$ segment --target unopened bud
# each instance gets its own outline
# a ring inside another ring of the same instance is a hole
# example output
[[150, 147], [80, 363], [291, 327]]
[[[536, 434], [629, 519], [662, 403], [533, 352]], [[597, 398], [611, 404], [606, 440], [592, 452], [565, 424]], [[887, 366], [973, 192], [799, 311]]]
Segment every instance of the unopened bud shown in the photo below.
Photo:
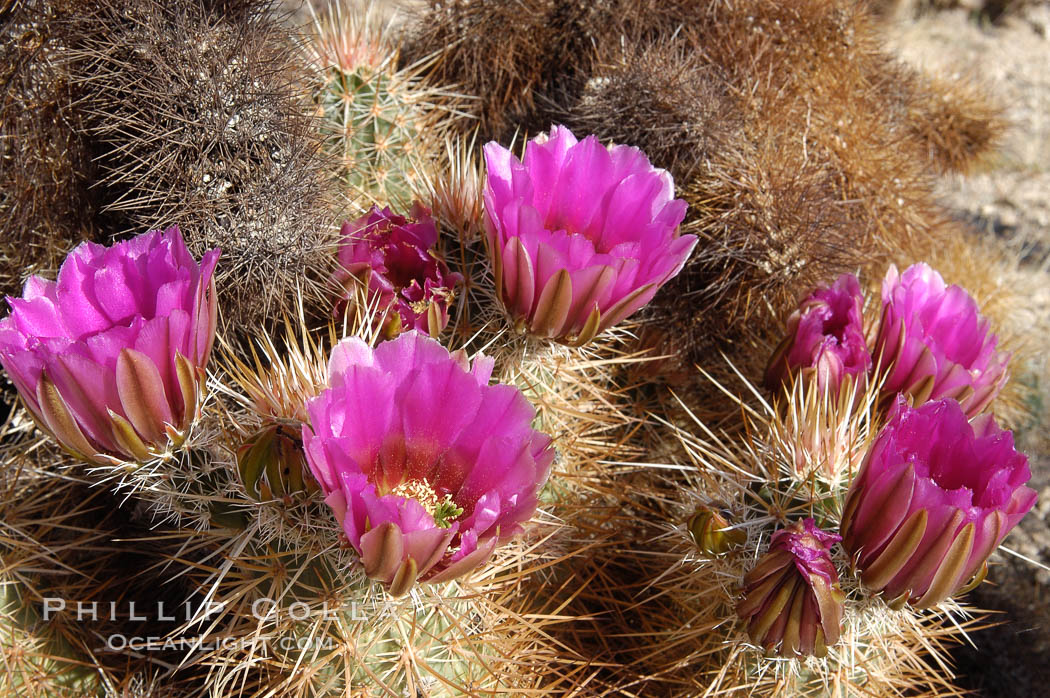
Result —
[[747, 534], [743, 529], [733, 528], [727, 518], [717, 511], [701, 506], [696, 511], [689, 520], [688, 527], [690, 535], [700, 550], [707, 554], [714, 556], [720, 555], [725, 553], [734, 546], [741, 545], [747, 540]]

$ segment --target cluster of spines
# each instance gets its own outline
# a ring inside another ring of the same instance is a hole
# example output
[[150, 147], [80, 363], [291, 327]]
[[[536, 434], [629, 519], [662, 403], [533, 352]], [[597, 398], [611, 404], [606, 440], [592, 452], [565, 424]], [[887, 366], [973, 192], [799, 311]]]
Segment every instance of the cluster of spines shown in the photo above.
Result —
[[485, 139], [499, 136], [508, 137], [520, 129], [539, 132], [549, 127], [532, 118], [553, 94], [568, 88], [560, 83], [576, 81], [581, 57], [588, 53], [584, 19], [589, 14], [588, 3], [563, 2], [559, 0], [528, 0], [516, 3], [455, 0], [451, 2], [435, 1], [413, 7], [416, 14], [409, 26], [401, 57], [403, 64], [429, 63], [428, 80], [437, 85], [453, 85], [471, 99], [466, 114], [469, 118], [460, 120], [465, 129], [477, 126]]
[[336, 231], [327, 214], [335, 198], [322, 175], [323, 162], [308, 106], [305, 62], [285, 29], [269, 15], [269, 2], [221, 3], [180, 2], [175, 4], [141, 0], [119, 7], [104, 3], [88, 3], [66, 18], [59, 28], [66, 46], [64, 61], [76, 100], [74, 107], [83, 124], [81, 132], [92, 151], [97, 168], [95, 188], [106, 224], [102, 237], [109, 238], [178, 223], [193, 253], [220, 246], [225, 254], [218, 285], [229, 334], [245, 333], [285, 310], [299, 288], [315, 303], [323, 299]]
[[377, 200], [404, 202], [411, 198], [410, 182], [404, 179], [414, 177], [414, 167], [410, 164], [421, 136], [421, 130], [397, 92], [396, 76], [372, 71], [365, 65], [351, 72], [330, 67], [328, 81], [318, 96], [319, 112], [325, 123], [326, 142], [332, 156], [339, 159], [341, 179], [352, 192], [367, 192], [374, 189], [378, 192]]
[[[230, 689], [247, 684], [246, 696], [275, 691], [282, 695], [306, 696], [354, 690], [433, 695], [498, 695], [510, 689], [529, 694], [568, 666], [560, 650], [548, 637], [552, 627], [566, 622], [551, 591], [529, 582], [534, 571], [521, 568], [521, 560], [537, 543], [522, 543], [520, 549], [506, 552], [472, 580], [436, 588], [422, 586], [403, 599], [391, 599], [355, 565], [352, 551], [324, 546], [316, 536], [295, 547], [275, 541], [260, 545], [257, 529], [229, 539], [212, 534], [212, 546], [225, 552], [222, 556], [213, 556], [189, 572], [198, 588], [214, 589], [214, 600], [224, 605], [217, 624], [227, 646], [211, 645], [187, 658], [187, 666], [207, 668], [209, 685]], [[532, 552], [533, 560], [545, 559], [547, 553]]]
[[70, 3], [50, 3], [30, 1], [8, 6], [0, 18], [0, 122], [0, 293], [17, 293], [28, 274], [51, 271], [74, 244], [95, 232], [92, 216], [95, 206], [87, 185], [93, 169], [90, 151], [80, 131], [79, 119], [73, 108], [73, 90], [61, 56], [64, 46], [62, 32], [55, 29], [70, 11]]
[[[619, 681], [644, 680], [670, 695], [683, 696], [702, 691], [779, 696], [876, 694], [955, 695], [947, 650], [976, 624], [967, 608], [953, 601], [934, 612], [890, 611], [882, 601], [869, 599], [851, 575], [841, 577], [848, 598], [841, 640], [821, 659], [771, 661], [752, 644], [734, 612], [743, 578], [778, 527], [811, 515], [833, 531], [839, 514], [837, 507], [849, 482], [848, 472], [827, 478], [827, 465], [811, 452], [810, 468], [798, 469], [798, 448], [809, 448], [786, 414], [810, 411], [811, 390], [796, 388], [775, 404], [767, 402], [760, 390], [736, 375], [734, 383], [717, 387], [733, 393], [743, 419], [723, 429], [708, 427], [684, 405], [674, 422], [658, 418], [667, 440], [654, 435], [645, 461], [625, 470], [617, 479], [622, 500], [621, 542], [597, 554], [617, 553], [600, 561], [605, 589], [591, 587], [586, 610], [615, 620], [621, 632], [612, 635], [612, 656], [630, 670], [620, 675]], [[840, 422], [837, 468], [850, 468], [869, 443], [879, 422], [872, 410], [874, 391], [860, 391], [855, 402], [869, 407], [853, 412], [852, 403], [833, 410], [832, 422]], [[698, 512], [714, 512], [735, 533], [717, 548], [690, 530]], [[845, 553], [836, 551], [834, 558], [840, 569], [849, 568]]]
[[419, 75], [426, 69], [426, 60], [410, 65], [399, 65], [400, 40], [389, 22], [383, 23], [375, 6], [369, 5], [362, 10], [348, 10], [335, 1], [320, 16], [316, 16], [306, 50], [315, 75], [312, 95], [330, 172], [342, 186], [344, 195], [358, 206], [389, 205], [407, 209], [418, 194], [456, 108], [457, 98], [450, 89], [426, 84]]
[[[108, 489], [95, 486], [78, 471], [77, 463], [33, 432], [23, 413], [16, 411], [0, 429], [0, 455], [5, 466], [0, 474], [5, 532], [0, 538], [0, 554], [4, 562], [0, 575], [0, 614], [2, 618], [0, 691], [23, 696], [166, 695], [148, 689], [161, 687], [159, 666], [178, 657], [170, 653], [126, 655], [108, 650], [106, 643], [128, 636], [161, 636], [173, 627], [157, 621], [152, 609], [162, 602], [170, 610], [182, 604], [187, 589], [178, 578], [166, 578], [154, 563], [168, 551], [163, 538], [134, 525], [131, 514]], [[162, 682], [169, 695], [182, 695], [181, 678], [193, 685], [193, 675]], [[139, 616], [130, 601], [147, 614]]]
[[[839, 0], [816, 0], [773, 7], [764, 3], [544, 2], [512, 15], [503, 2], [431, 3], [411, 25], [406, 56], [433, 55], [433, 79], [480, 98], [468, 103], [485, 137], [511, 138], [516, 129], [543, 130], [557, 122], [645, 150], [656, 165], [671, 170], [690, 208], [685, 227], [703, 238], [686, 269], [655, 302], [652, 313], [674, 328], [675, 344], [666, 346], [691, 363], [714, 345], [744, 344], [770, 329], [780, 311], [821, 280], [840, 272], [894, 259], [919, 257], [961, 232], [935, 203], [929, 170], [966, 171], [994, 146], [1003, 130], [1000, 118], [978, 91], [967, 86], [925, 78], [901, 66], [881, 46], [877, 21], [863, 5]], [[493, 45], [501, 46], [496, 59], [484, 59]]]

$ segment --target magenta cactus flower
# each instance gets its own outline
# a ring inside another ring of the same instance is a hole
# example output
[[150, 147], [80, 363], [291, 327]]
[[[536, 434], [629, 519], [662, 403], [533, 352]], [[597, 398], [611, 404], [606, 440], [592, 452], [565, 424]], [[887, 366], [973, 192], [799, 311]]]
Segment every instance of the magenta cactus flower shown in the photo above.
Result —
[[821, 391], [828, 390], [837, 393], [845, 376], [864, 377], [871, 368], [872, 360], [865, 340], [863, 324], [863, 295], [857, 278], [851, 274], [842, 274], [831, 286], [816, 289], [789, 318], [786, 338], [775, 351], [766, 372], [766, 383], [771, 388], [777, 388], [784, 383], [792, 372], [801, 372], [804, 377], [815, 376]]
[[522, 161], [493, 141], [483, 147], [488, 171], [484, 194], [487, 243], [501, 300], [518, 329], [579, 346], [634, 313], [652, 299], [659, 287], [679, 273], [697, 241], [694, 235], [678, 235], [678, 227], [685, 216], [686, 202], [674, 198], [673, 180], [668, 172], [653, 167], [642, 151], [622, 144], [606, 148], [592, 135], [579, 142], [568, 129], [555, 125], [549, 134], [529, 141]]
[[785, 657], [810, 656], [825, 657], [827, 648], [838, 642], [844, 610], [845, 596], [840, 587], [838, 574], [830, 555], [830, 547], [842, 538], [819, 529], [811, 517], [773, 534], [768, 551], [744, 577], [744, 595], [736, 609], [739, 617], [748, 623], [748, 631], [752, 641], [767, 651]]
[[841, 527], [846, 550], [850, 553], [866, 587], [882, 594], [894, 607], [909, 602], [918, 609], [932, 606], [962, 590], [982, 570], [989, 556], [1036, 501], [1036, 493], [1025, 485], [1031, 477], [1026, 457], [1015, 450], [1011, 432], [999, 429], [990, 414], [969, 422], [957, 401], [949, 399], [928, 402], [916, 408], [909, 407], [904, 398], [899, 396], [887, 424], [878, 434], [846, 498]]
[[206, 366], [214, 340], [217, 315], [213, 274], [220, 252], [209, 250], [199, 265], [190, 254], [177, 226], [163, 231], [151, 231], [108, 248], [89, 242], [82, 243], [64, 260], [55, 283], [35, 276], [26, 281], [22, 298], [7, 298], [12, 313], [0, 322], [0, 361], [40, 426], [51, 433], [67, 450], [88, 461], [144, 460], [182, 440], [196, 414]]
[[329, 388], [308, 403], [309, 424], [302, 429], [307, 462], [354, 549], [359, 553], [367, 575], [384, 583], [393, 595], [402, 595], [416, 582], [442, 582], [463, 575], [488, 560], [497, 545], [519, 532], [537, 508], [537, 496], [548, 476], [554, 456], [549, 437], [530, 428], [535, 412], [517, 387], [488, 384], [493, 360], [479, 356], [471, 366], [461, 352], [451, 354], [435, 341], [411, 330], [373, 349], [357, 338], [344, 339], [333, 351], [329, 367]]
[[413, 209], [411, 219], [395, 214], [388, 208], [373, 207], [369, 213], [354, 221], [344, 223], [341, 230], [343, 242], [337, 254], [341, 268], [335, 277], [344, 287], [356, 277], [367, 288], [366, 305], [376, 308], [376, 323], [382, 327], [384, 336], [389, 339], [407, 330], [416, 329], [436, 338], [449, 322], [449, 306], [454, 298], [454, 287], [464, 279], [460, 274], [451, 272], [434, 250], [438, 237], [437, 229], [427, 209], [417, 204]]
[[886, 376], [882, 391], [888, 399], [899, 393], [911, 395], [915, 404], [943, 398], [953, 398], [959, 401], [967, 415], [972, 417], [983, 412], [1004, 386], [1008, 378], [1007, 364], [1011, 355], [996, 350], [997, 336], [989, 332], [989, 321], [979, 314], [976, 303], [965, 290], [956, 285], [946, 286], [940, 274], [924, 263], [910, 266], [901, 276], [894, 265], [889, 268], [882, 287], [883, 312], [875, 347], [878, 374]]

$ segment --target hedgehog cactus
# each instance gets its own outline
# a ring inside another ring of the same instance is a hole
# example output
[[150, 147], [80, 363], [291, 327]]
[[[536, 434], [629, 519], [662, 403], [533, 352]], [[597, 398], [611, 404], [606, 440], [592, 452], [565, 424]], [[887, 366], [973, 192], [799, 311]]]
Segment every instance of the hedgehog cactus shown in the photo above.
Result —
[[[213, 405], [206, 406], [197, 437], [180, 462], [163, 465], [148, 487], [137, 488], [137, 496], [154, 502], [153, 513], [166, 511], [186, 527], [181, 534], [205, 540], [204, 549], [229, 551], [226, 565], [196, 565], [189, 571], [202, 595], [215, 588], [215, 601], [233, 600], [221, 623], [223, 637], [247, 643], [232, 650], [219, 647], [187, 657], [190, 668], [210, 666], [212, 685], [231, 690], [243, 681], [286, 695], [313, 695], [334, 689], [388, 690], [398, 694], [455, 695], [537, 686], [564, 661], [546, 637], [544, 627], [566, 615], [545, 612], [554, 599], [525, 572], [539, 560], [566, 553], [510, 541], [495, 551], [495, 561], [478, 568], [470, 584], [447, 583], [416, 586], [408, 598], [396, 599], [364, 576], [359, 556], [341, 540], [342, 526], [323, 506], [315, 478], [305, 469], [300, 432], [308, 417], [306, 405], [328, 385], [326, 344], [301, 323], [288, 322], [285, 337], [261, 338], [249, 362], [227, 346], [219, 360]], [[351, 335], [367, 335], [375, 323], [366, 317], [351, 319]], [[547, 659], [523, 667], [505, 658], [532, 652]], [[423, 343], [432, 350], [447, 353], [431, 340], [410, 333], [400, 343]], [[221, 419], [236, 436], [215, 449]], [[580, 431], [566, 409], [560, 431]], [[531, 614], [550, 615], [550, 620], [511, 621]], [[398, 349], [396, 341], [379, 345], [387, 354]], [[266, 657], [265, 672], [250, 657]], [[344, 341], [363, 348], [366, 342], [356, 337]], [[555, 524], [551, 535], [569, 528]], [[518, 394], [519, 413], [526, 401]], [[552, 384], [552, 395], [564, 392]], [[504, 386], [497, 393], [516, 392]]]
[[69, 7], [42, 0], [5, 4], [0, 33], [0, 65], [4, 65], [0, 102], [0, 192], [0, 293], [16, 293], [25, 277], [55, 268], [69, 247], [94, 232], [95, 207], [90, 194], [91, 156], [82, 134], [72, 127], [79, 121], [72, 107], [73, 98], [68, 72], [62, 58], [64, 47], [62, 28]]
[[[320, 393], [327, 380], [327, 358], [323, 341], [311, 335], [302, 317], [295, 323], [285, 317], [284, 336], [276, 340], [269, 336], [258, 338], [249, 363], [227, 346], [221, 361], [225, 380], [220, 383], [220, 391], [231, 398], [226, 410], [235, 428], [236, 465], [242, 491], [254, 500], [285, 499], [300, 493], [317, 491], [317, 483], [308, 473], [302, 443], [302, 425], [307, 421], [306, 402]], [[367, 319], [356, 324], [355, 333], [372, 325]], [[330, 342], [336, 331], [331, 326], [328, 332]]]
[[[618, 593], [630, 604], [611, 598], [598, 610], [627, 613], [638, 641], [625, 640], [619, 652], [642, 672], [666, 682], [670, 695], [694, 695], [703, 691], [765, 695], [781, 698], [802, 695], [888, 695], [904, 691], [934, 694], [952, 684], [937, 667], [954, 635], [967, 626], [965, 609], [952, 600], [941, 605], [937, 614], [924, 614], [909, 608], [895, 612], [862, 589], [849, 570], [848, 555], [827, 536], [826, 546], [815, 546], [807, 565], [818, 558], [827, 584], [817, 596], [826, 646], [812, 625], [807, 636], [800, 628], [816, 607], [806, 595], [805, 569], [792, 565], [770, 570], [782, 562], [764, 551], [776, 551], [788, 523], [813, 516], [825, 531], [834, 531], [846, 489], [845, 478], [826, 479], [823, 467], [797, 472], [795, 444], [783, 438], [788, 426], [775, 408], [741, 402], [738, 408], [749, 414], [745, 424], [729, 433], [717, 433], [696, 420], [691, 427], [672, 429], [680, 444], [658, 446], [665, 457], [687, 460], [670, 475], [658, 466], [623, 489], [624, 506], [652, 497], [652, 523], [640, 527], [636, 516], [629, 539], [650, 541], [637, 555], [620, 555], [618, 579], [634, 580]], [[695, 512], [710, 509], [708, 497], [717, 497], [720, 516], [739, 536], [732, 544], [698, 549]], [[849, 464], [870, 445], [871, 411], [845, 412], [854, 424], [843, 431], [839, 448]], [[746, 383], [733, 393], [759, 395], [756, 386]], [[790, 400], [806, 400], [804, 391], [793, 391]], [[767, 650], [791, 659], [767, 657]], [[795, 656], [818, 653], [824, 658]], [[794, 600], [793, 608], [777, 605]]]
[[[986, 558], [1033, 502], [1023, 460], [989, 414], [1009, 380], [1005, 352], [1016, 349], [974, 301], [923, 266], [887, 278], [880, 329], [866, 316], [863, 284], [849, 273], [806, 296], [809, 287], [851, 272], [934, 253], [956, 226], [944, 222], [925, 175], [930, 166], [961, 171], [995, 136], [978, 100], [964, 103], [891, 62], [863, 5], [848, 0], [803, 0], [801, 3], [495, 0], [412, 3], [417, 27], [377, 23], [374, 6], [335, 0], [303, 45], [276, 19], [269, 0], [14, 3], [0, 113], [0, 267], [15, 278], [56, 263], [80, 234], [95, 236], [71, 254], [55, 282], [28, 283], [0, 330], [0, 357], [26, 408], [9, 389], [0, 415], [0, 692], [27, 695], [954, 695], [944, 646], [975, 622], [957, 598], [981, 581]], [[41, 598], [148, 602], [173, 595], [190, 616], [174, 625], [46, 620]], [[924, 432], [904, 437], [898, 394], [945, 399], [951, 430], [923, 442]], [[189, 640], [175, 650], [98, 652], [98, 639], [112, 632]], [[980, 516], [951, 535], [919, 542], [912, 523]], [[965, 153], [936, 123], [985, 121]], [[804, 298], [776, 352], [775, 314]], [[182, 226], [120, 242], [129, 230]], [[727, 362], [706, 351], [717, 342], [732, 353]]]
[[552, 661], [557, 655], [546, 633], [559, 619], [539, 617], [549, 611], [549, 603], [528, 592], [527, 575], [515, 570], [518, 561], [510, 557], [495, 564], [486, 578], [468, 586], [453, 584], [421, 587], [404, 599], [393, 599], [376, 583], [365, 578], [348, 548], [334, 551], [309, 543], [304, 547], [250, 544], [230, 559], [226, 572], [202, 576], [203, 569], [190, 572], [201, 589], [215, 587], [216, 603], [229, 602], [218, 621], [222, 624], [224, 641], [233, 650], [215, 646], [191, 657], [191, 665], [211, 666], [210, 685], [223, 692], [234, 692], [246, 681], [282, 696], [341, 695], [424, 695], [428, 696], [487, 695], [538, 685], [556, 666], [539, 661], [521, 667], [520, 657], [530, 654]]
[[[771, 403], [737, 371], [737, 389], [718, 385], [724, 395], [734, 395], [743, 422], [723, 421], [716, 432], [681, 402], [692, 429], [666, 419], [681, 446], [656, 445], [666, 458], [689, 460], [677, 480], [659, 468], [632, 483], [623, 507], [650, 496], [657, 521], [668, 519], [689, 524], [656, 524], [661, 553], [628, 574], [645, 580], [636, 636], [649, 638], [681, 617], [692, 620], [655, 647], [627, 647], [646, 671], [688, 681], [693, 689], [726, 690], [736, 687], [781, 696], [827, 691], [837, 686], [864, 693], [951, 690], [949, 678], [935, 669], [951, 636], [965, 628], [967, 611], [952, 596], [963, 594], [983, 580], [984, 563], [1011, 527], [1034, 505], [1035, 493], [1023, 485], [1029, 476], [1026, 460], [1013, 449], [1013, 439], [986, 414], [968, 425], [963, 406], [950, 398], [909, 409], [901, 395], [882, 430], [884, 381], [864, 379], [871, 368], [861, 359], [853, 379], [840, 382], [829, 370], [821, 381], [821, 354], [841, 348], [835, 328], [848, 324], [854, 355], [866, 359], [865, 336], [875, 336], [859, 314], [863, 301], [857, 280], [845, 277], [843, 323], [834, 322], [836, 313], [815, 295], [804, 303], [801, 323], [790, 323], [787, 341], [774, 352], [778, 362], [800, 345], [806, 359], [785, 361], [784, 371], [802, 367], [803, 376], [782, 389], [783, 375], [777, 374]], [[974, 315], [970, 304], [955, 304], [936, 316], [942, 327], [965, 328]], [[748, 645], [793, 660], [770, 663]], [[910, 505], [916, 516], [895, 515]], [[936, 513], [946, 533], [932, 527]], [[827, 655], [820, 663], [804, 657]]]
[[[543, 628], [560, 619], [546, 610], [552, 599], [530, 582], [529, 567], [550, 553], [512, 540], [496, 551], [496, 559], [476, 570], [473, 582], [418, 585], [404, 599], [395, 599], [378, 583], [367, 579], [368, 568], [345, 540], [342, 521], [333, 517], [322, 502], [313, 475], [303, 470], [306, 491], [278, 493], [271, 485], [282, 477], [255, 462], [275, 453], [271, 443], [284, 440], [296, 459], [302, 458], [301, 444], [288, 426], [309, 418], [305, 408], [329, 381], [323, 370], [328, 362], [319, 345], [291, 328], [282, 352], [265, 339], [253, 366], [224, 357], [231, 381], [220, 393], [236, 398], [227, 406], [228, 418], [250, 430], [261, 424], [261, 436], [246, 439], [235, 483], [230, 480], [231, 465], [218, 468], [228, 487], [213, 485], [212, 492], [223, 492], [242, 524], [235, 530], [205, 530], [209, 550], [232, 551], [222, 565], [203, 565], [189, 571], [201, 593], [214, 589], [215, 602], [231, 601], [221, 619], [224, 635], [235, 649], [216, 647], [188, 658], [190, 666], [211, 666], [211, 685], [230, 691], [246, 681], [282, 695], [314, 695], [351, 690], [381, 691], [398, 695], [459, 695], [537, 685], [561, 663]], [[387, 357], [407, 345], [419, 344], [450, 359], [446, 350], [414, 333], [380, 345]], [[529, 653], [548, 658], [523, 667], [507, 658]], [[350, 338], [342, 344], [357, 347], [359, 353], [372, 351], [360, 338]], [[549, 620], [525, 620], [531, 614], [551, 616]], [[340, 374], [353, 368], [338, 360]], [[252, 658], [265, 657], [264, 669]], [[497, 394], [517, 393], [504, 386]], [[519, 394], [517, 408], [527, 407]], [[372, 327], [367, 318], [358, 329]], [[274, 432], [269, 448], [265, 436]]]
[[[0, 539], [0, 655], [0, 694], [33, 697], [100, 695], [115, 672], [107, 657], [92, 656], [100, 639], [114, 630], [114, 623], [79, 621], [72, 603], [97, 599], [101, 589], [120, 594], [128, 578], [114, 574], [121, 562], [111, 541], [121, 535], [106, 492], [67, 474], [73, 462], [53, 444], [33, 433], [28, 415], [19, 411], [0, 427], [0, 515], [6, 531]], [[142, 665], [125, 657], [118, 660], [124, 670], [133, 671]], [[67, 468], [61, 476], [53, 468]]]
[[427, 106], [436, 93], [423, 87], [411, 69], [399, 70], [397, 66], [397, 48], [388, 42], [387, 31], [379, 27], [371, 13], [360, 16], [344, 11], [335, 3], [324, 18], [315, 21], [310, 53], [319, 75], [318, 85], [313, 96], [320, 122], [324, 150], [332, 159], [331, 171], [351, 192], [368, 202], [408, 206], [422, 183], [419, 177], [427, 146], [434, 134], [434, 114]]
[[379, 201], [404, 202], [411, 199], [413, 188], [417, 183], [414, 172], [421, 131], [419, 119], [413, 112], [418, 108], [406, 96], [396, 74], [361, 66], [350, 73], [336, 67], [329, 68], [327, 82], [317, 96], [320, 113], [324, 118], [325, 149], [338, 160], [337, 175], [353, 192], [361, 192]]
[[228, 339], [249, 336], [258, 326], [278, 322], [299, 291], [310, 305], [321, 300], [332, 264], [329, 252], [335, 236], [329, 204], [337, 197], [324, 172], [315, 125], [304, 102], [308, 71], [291, 35], [269, 12], [265, 0], [214, 3], [131, 0], [120, 5], [88, 2], [55, 29], [68, 44], [66, 63], [77, 100], [75, 106], [98, 171], [91, 187], [105, 216], [102, 233], [110, 241], [127, 231], [180, 224], [191, 252], [199, 257], [208, 249], [222, 247], [226, 262], [216, 274]]
[[[0, 662], [4, 667], [0, 680], [0, 692], [23, 696], [88, 695], [100, 690], [98, 677], [85, 653], [69, 642], [79, 629], [67, 618], [48, 618], [41, 615], [42, 596], [65, 598], [89, 590], [90, 574], [67, 553], [71, 550], [95, 551], [102, 542], [106, 532], [83, 527], [81, 517], [92, 504], [78, 505], [75, 500], [84, 496], [76, 482], [49, 477], [46, 473], [10, 470], [2, 476], [4, 505], [0, 511], [8, 531], [0, 550], [5, 564], [0, 576]], [[59, 573], [41, 575], [42, 570]]]
[[30, 591], [9, 578], [0, 581], [0, 660], [5, 668], [4, 676], [0, 680], [0, 687], [6, 694], [23, 696], [92, 695], [100, 689], [97, 678], [86, 657], [73, 650], [57, 625], [44, 622], [37, 611], [37, 600], [33, 599]]

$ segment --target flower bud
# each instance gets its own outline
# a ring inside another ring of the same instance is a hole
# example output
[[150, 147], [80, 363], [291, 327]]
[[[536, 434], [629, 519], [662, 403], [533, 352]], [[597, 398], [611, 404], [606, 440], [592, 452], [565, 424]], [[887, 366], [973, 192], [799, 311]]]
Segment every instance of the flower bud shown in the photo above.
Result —
[[801, 372], [804, 377], [815, 376], [821, 391], [837, 392], [846, 376], [861, 377], [871, 368], [872, 360], [865, 339], [863, 327], [863, 296], [857, 278], [851, 274], [843, 274], [829, 287], [816, 289], [789, 318], [786, 337], [774, 352], [767, 369], [765, 379], [767, 386], [774, 389], [786, 382], [792, 373]]
[[248, 494], [258, 500], [268, 500], [276, 498], [287, 498], [291, 493], [316, 491], [320, 488], [313, 477], [305, 474], [307, 469], [300, 430], [278, 425], [272, 425], [259, 431], [243, 443], [237, 450], [237, 461], [239, 474]]
[[734, 546], [742, 545], [747, 539], [746, 532], [738, 528], [731, 528], [728, 520], [719, 511], [700, 506], [688, 521], [688, 528], [690, 535], [700, 550], [709, 555], [715, 556], [723, 554]]
[[338, 255], [341, 268], [335, 278], [350, 292], [355, 279], [364, 284], [365, 307], [376, 309], [376, 320], [385, 338], [392, 339], [402, 332], [415, 329], [436, 338], [449, 322], [449, 307], [454, 298], [454, 287], [463, 280], [460, 274], [450, 272], [445, 263], [436, 256], [437, 230], [426, 208], [418, 205], [412, 210], [412, 219], [392, 213], [390, 209], [374, 207], [369, 213], [353, 222], [343, 223], [341, 233], [344, 240]]
[[825, 657], [827, 648], [839, 640], [845, 597], [840, 588], [837, 571], [830, 557], [829, 547], [841, 537], [822, 531], [811, 518], [792, 525], [773, 534], [769, 550], [744, 577], [744, 596], [736, 608], [739, 617], [748, 623], [748, 632], [752, 641], [774, 654], [785, 657], [810, 656]]

